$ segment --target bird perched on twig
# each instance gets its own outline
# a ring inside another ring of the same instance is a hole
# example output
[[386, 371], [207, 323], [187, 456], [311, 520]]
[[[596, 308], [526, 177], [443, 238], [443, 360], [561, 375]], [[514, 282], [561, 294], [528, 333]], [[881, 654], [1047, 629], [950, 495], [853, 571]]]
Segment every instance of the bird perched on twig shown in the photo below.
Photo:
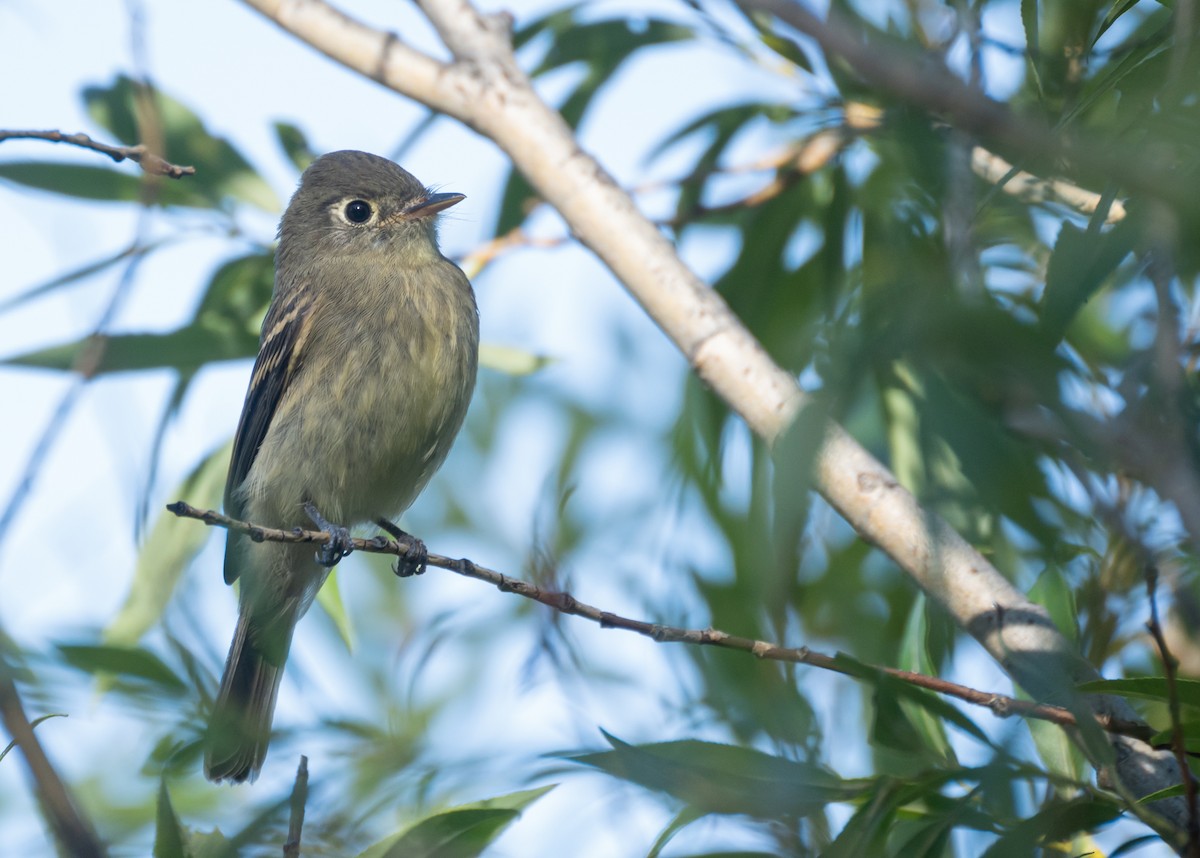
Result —
[[439, 252], [436, 234], [437, 214], [464, 199], [459, 193], [433, 193], [392, 161], [362, 152], [342, 151], [321, 156], [307, 169], [281, 220], [273, 294], [235, 439], [225, 495], [226, 513], [243, 520], [283, 529], [316, 525], [331, 536], [315, 557], [311, 545], [255, 542], [244, 534], [229, 534], [224, 563], [225, 582], [240, 580], [239, 617], [208, 732], [204, 774], [211, 780], [240, 782], [257, 776], [266, 754], [279, 684], [297, 620], [306, 612], [332, 566], [348, 552], [348, 526], [373, 521], [410, 546], [397, 572], [422, 571], [425, 546], [391, 524], [413, 501], [445, 459], [464, 418], [475, 384], [478, 350], [478, 314], [471, 285], [461, 270]]

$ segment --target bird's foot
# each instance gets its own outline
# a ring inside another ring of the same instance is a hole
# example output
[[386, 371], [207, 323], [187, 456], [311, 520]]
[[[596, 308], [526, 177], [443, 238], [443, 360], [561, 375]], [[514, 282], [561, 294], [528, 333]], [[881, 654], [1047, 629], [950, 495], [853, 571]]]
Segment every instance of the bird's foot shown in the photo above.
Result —
[[383, 518], [376, 520], [376, 524], [388, 533], [405, 549], [403, 554], [399, 557], [393, 571], [399, 577], [408, 577], [422, 574], [426, 571], [428, 558], [428, 551], [423, 541], [404, 531], [392, 522]]
[[349, 529], [343, 526], [335, 525], [325, 519], [312, 502], [305, 502], [304, 507], [305, 512], [318, 528], [330, 534], [329, 540], [322, 545], [316, 554], [317, 561], [323, 566], [330, 568], [352, 552], [351, 537]]

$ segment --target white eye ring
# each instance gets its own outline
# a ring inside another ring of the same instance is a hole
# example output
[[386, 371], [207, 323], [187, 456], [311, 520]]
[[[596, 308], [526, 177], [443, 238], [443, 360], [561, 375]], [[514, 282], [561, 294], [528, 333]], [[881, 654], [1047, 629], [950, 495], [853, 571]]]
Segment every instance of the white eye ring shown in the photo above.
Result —
[[342, 216], [347, 222], [356, 225], [361, 225], [370, 221], [375, 216], [375, 209], [369, 202], [356, 198], [345, 203], [341, 211]]

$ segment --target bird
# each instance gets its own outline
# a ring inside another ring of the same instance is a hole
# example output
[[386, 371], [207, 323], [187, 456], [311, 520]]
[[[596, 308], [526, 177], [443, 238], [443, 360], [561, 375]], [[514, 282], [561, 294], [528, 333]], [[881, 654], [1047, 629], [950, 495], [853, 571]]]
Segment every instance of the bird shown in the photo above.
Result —
[[434, 192], [391, 160], [350, 149], [320, 156], [307, 167], [280, 221], [273, 292], [234, 441], [223, 501], [227, 515], [262, 526], [289, 529], [315, 524], [331, 538], [314, 556], [313, 545], [253, 541], [247, 534], [230, 532], [224, 558], [225, 583], [240, 581], [238, 620], [206, 735], [204, 770], [209, 781], [237, 783], [257, 778], [267, 752], [281, 677], [296, 627], [332, 568], [349, 550], [349, 527], [372, 522], [408, 542], [397, 571], [423, 571], [425, 546], [392, 524], [412, 503], [444, 461], [463, 422], [476, 382], [480, 322], [474, 292], [465, 274], [439, 251], [437, 215], [465, 198], [463, 194]]

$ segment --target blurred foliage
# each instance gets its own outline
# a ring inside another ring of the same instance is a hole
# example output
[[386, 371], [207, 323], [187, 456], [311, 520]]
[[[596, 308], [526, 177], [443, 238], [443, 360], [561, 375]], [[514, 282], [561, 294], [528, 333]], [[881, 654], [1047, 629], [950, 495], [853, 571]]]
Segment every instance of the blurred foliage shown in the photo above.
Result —
[[[643, 55], [701, 44], [789, 81], [793, 98], [718, 105], [669, 134], [646, 160], [684, 152], [692, 166], [676, 180], [667, 228], [681, 244], [732, 235], [736, 251], [713, 285], [774, 357], [814, 394], [801, 425], [772, 450], [753, 440], [725, 405], [689, 376], [665, 432], [616, 403], [593, 404], [540, 379], [549, 359], [496, 344], [460, 448], [465, 468], [482, 471], [508, 416], [524, 408], [550, 408], [565, 426], [534, 534], [507, 534], [466, 486], [435, 485], [441, 527], [473, 533], [545, 586], [571, 587], [569, 569], [597, 545], [611, 557], [624, 530], [672, 504], [687, 526], [663, 562], [669, 597], [639, 575], [613, 572], [655, 622], [707, 625], [746, 637], [836, 651], [846, 678], [816, 683], [813, 669], [689, 645], [666, 654], [678, 686], [663, 691], [657, 740], [557, 749], [556, 776], [627, 782], [676, 815], [654, 843], [628, 843], [628, 854], [684, 855], [682, 833], [720, 816], [754, 855], [899, 856], [1116, 854], [1156, 840], [1122, 797], [1094, 784], [1078, 744], [1054, 725], [1001, 722], [878, 671], [879, 665], [956, 678], [980, 658], [942, 611], [810, 492], [821, 418], [834, 416], [1037, 601], [1094, 665], [1129, 675], [1084, 689], [1134, 698], [1166, 743], [1168, 691], [1157, 655], [1142, 636], [1146, 558], [1152, 558], [1177, 601], [1167, 621], [1186, 673], [1200, 649], [1186, 606], [1195, 601], [1197, 442], [1196, 205], [1138, 197], [1123, 187], [1090, 187], [1104, 199], [1092, 215], [987, 184], [968, 169], [972, 144], [936, 117], [864, 85], [852, 70], [768, 19], [704, 0], [687, 0], [671, 16], [607, 18], [603, 6], [571, 5], [519, 25], [514, 39], [534, 79], [565, 81], [559, 106], [570, 126], [583, 129], [609, 84]], [[305, 832], [306, 854], [481, 855], [549, 786], [472, 803], [473, 765], [426, 739], [456, 701], [484, 684], [497, 627], [535, 629], [531, 673], [545, 660], [565, 689], [639, 683], [637, 664], [618, 676], [596, 668], [574, 621], [504, 597], [485, 623], [468, 623], [449, 612], [414, 630], [408, 604], [380, 575], [364, 598], [393, 624], [400, 662], [354, 661], [355, 680], [371, 699], [370, 717], [328, 718], [299, 744], [332, 748], [345, 766], [316, 788]], [[1178, 32], [1172, 4], [1127, 0], [1018, 3], [1024, 43], [1003, 45], [987, 32], [994, 18], [1018, 13], [1014, 3], [838, 3], [831, 4], [859, 32], [911, 51], [954, 57], [963, 75], [979, 50], [1024, 59], [1006, 102], [1089, 145], [1143, 153], [1146, 166], [1193, 182], [1200, 113], [1195, 32]], [[22, 677], [30, 701], [52, 700], [65, 668], [93, 675], [158, 738], [142, 770], [158, 791], [134, 807], [95, 782], [78, 784], [111, 842], [154, 843], [154, 855], [250, 855], [284, 842], [287, 795], [239, 797], [238, 813], [198, 779], [198, 743], [221, 660], [186, 617], [184, 573], [209, 534], [165, 514], [152, 518], [130, 597], [102, 635], [27, 656]], [[0, 161], [0, 179], [71, 198], [163, 207], [165, 218], [203, 217], [235, 237], [245, 208], [278, 211], [277, 195], [232, 142], [213, 135], [185, 103], [123, 77], [82, 93], [96, 126], [120, 142], [158, 141], [170, 161], [195, 165], [196, 175], [178, 183], [145, 178], [121, 167], [58, 161]], [[169, 369], [176, 377], [159, 436], [186, 398], [191, 378], [215, 362], [252, 357], [272, 283], [270, 248], [240, 246], [213, 272], [189, 322], [164, 332], [125, 332], [4, 356], [5, 364], [69, 372], [98, 347], [95, 374]], [[595, 449], [633, 435], [663, 462], [662, 494], [601, 514], [576, 499]], [[0, 313], [103, 275], [172, 243], [174, 237], [123, 250], [33, 287], [0, 306]], [[510, 172], [495, 218], [497, 236], [524, 225], [535, 201], [526, 179]], [[205, 456], [175, 495], [215, 507], [228, 452]], [[428, 657], [445, 646], [470, 654], [471, 668], [443, 678], [433, 694], [412, 693]], [[318, 150], [299, 126], [278, 121], [273, 130], [285, 160], [301, 171]], [[1200, 754], [1200, 683], [1180, 682], [1187, 750]], [[505, 775], [512, 789], [545, 782], [545, 761], [527, 758]], [[348, 647], [355, 613], [333, 591], [324, 603]], [[842, 122], [854, 104], [874, 108], [872, 127]], [[1130, 214], [1112, 226], [1104, 218], [1117, 197]], [[833, 139], [838, 144], [813, 163], [810, 143]], [[1069, 150], [1055, 168], [1076, 175]], [[1035, 152], [1018, 169], [1046, 166]], [[842, 777], [833, 761], [866, 774]], [[432, 127], [425, 118], [403, 146]]]

